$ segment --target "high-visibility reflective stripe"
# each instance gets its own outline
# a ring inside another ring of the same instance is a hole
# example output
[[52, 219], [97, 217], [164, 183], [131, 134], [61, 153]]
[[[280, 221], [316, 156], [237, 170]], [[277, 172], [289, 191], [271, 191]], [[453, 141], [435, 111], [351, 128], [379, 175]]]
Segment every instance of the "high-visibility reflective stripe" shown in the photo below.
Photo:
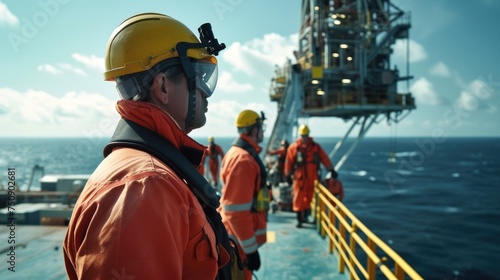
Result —
[[246, 247], [257, 243], [256, 237], [254, 236], [251, 237], [251, 238], [244, 240], [240, 240], [240, 242], [243, 247]]
[[256, 231], [255, 234], [256, 235], [266, 235], [267, 231], [267, 229], [260, 229]]
[[245, 247], [243, 247], [243, 249], [244, 253], [247, 254], [252, 253], [258, 250], [258, 244], [256, 243], [251, 246]]
[[224, 211], [232, 212], [243, 211], [247, 211], [251, 209], [252, 203], [253, 202], [248, 202], [250, 203], [238, 204], [232, 204], [228, 205], [224, 204], [223, 207]]
[[257, 240], [255, 236], [253, 236], [250, 238], [245, 240], [241, 240], [237, 239], [234, 235], [229, 235], [229, 237], [235, 240], [239, 240], [238, 241], [242, 248], [245, 254], [251, 253], [256, 251], [258, 248]]

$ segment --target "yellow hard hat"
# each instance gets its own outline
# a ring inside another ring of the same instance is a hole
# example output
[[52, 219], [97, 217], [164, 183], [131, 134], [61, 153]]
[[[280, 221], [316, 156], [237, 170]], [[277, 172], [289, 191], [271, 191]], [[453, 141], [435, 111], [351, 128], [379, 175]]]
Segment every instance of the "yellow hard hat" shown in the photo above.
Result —
[[210, 142], [214, 142], [214, 137], [210, 136], [208, 138], [209, 143]]
[[[200, 40], [184, 24], [173, 18], [162, 14], [154, 13], [143, 13], [131, 17], [127, 19], [118, 26], [111, 35], [107, 45], [105, 60], [105, 67], [104, 78], [108, 81], [113, 81], [118, 77], [125, 75], [149, 70], [159, 62], [170, 58], [179, 57], [177, 45], [179, 42], [194, 43], [200, 43]], [[216, 65], [217, 61], [204, 47], [187, 49], [187, 56], [196, 59], [207, 59]]]
[[252, 110], [244, 110], [239, 113], [239, 114], [236, 120], [236, 126], [239, 128], [248, 127], [253, 125], [257, 123], [257, 122], [262, 123], [265, 119], [264, 115], [261, 111], [261, 115]]
[[307, 125], [303, 124], [299, 126], [298, 131], [299, 135], [309, 135], [310, 131], [309, 127]]

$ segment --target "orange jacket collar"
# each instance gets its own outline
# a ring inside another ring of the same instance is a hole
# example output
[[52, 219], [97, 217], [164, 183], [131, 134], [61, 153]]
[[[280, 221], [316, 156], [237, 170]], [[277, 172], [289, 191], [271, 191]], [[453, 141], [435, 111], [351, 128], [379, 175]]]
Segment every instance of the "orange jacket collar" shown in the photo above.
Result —
[[139, 101], [121, 100], [116, 103], [116, 109], [123, 119], [132, 121], [144, 127], [154, 131], [172, 143], [176, 148], [187, 147], [193, 148], [204, 151], [206, 147], [200, 144], [183, 132], [177, 124], [168, 113], [153, 104]]
[[308, 145], [312, 143], [313, 143], [313, 139], [312, 137], [308, 137], [307, 142], [305, 142], [301, 139], [303, 138], [298, 138], [297, 141], [298, 145]]
[[258, 155], [261, 151], [262, 151], [262, 149], [259, 145], [258, 147], [258, 143], [248, 136], [249, 135], [244, 134], [240, 134], [240, 138], [241, 138], [247, 142], [254, 148]]

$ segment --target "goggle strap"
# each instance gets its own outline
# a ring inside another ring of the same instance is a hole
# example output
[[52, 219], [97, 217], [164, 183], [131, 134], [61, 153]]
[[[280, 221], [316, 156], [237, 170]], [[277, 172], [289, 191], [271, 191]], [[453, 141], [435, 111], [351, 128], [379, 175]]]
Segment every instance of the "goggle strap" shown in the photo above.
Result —
[[193, 128], [196, 111], [196, 74], [193, 66], [190, 59], [187, 55], [187, 49], [192, 48], [200, 48], [204, 44], [197, 44], [184, 42], [180, 42], [176, 45], [176, 49], [183, 69], [185, 73], [187, 78], [189, 94], [188, 101], [188, 108], [185, 125], [185, 129], [188, 130]]

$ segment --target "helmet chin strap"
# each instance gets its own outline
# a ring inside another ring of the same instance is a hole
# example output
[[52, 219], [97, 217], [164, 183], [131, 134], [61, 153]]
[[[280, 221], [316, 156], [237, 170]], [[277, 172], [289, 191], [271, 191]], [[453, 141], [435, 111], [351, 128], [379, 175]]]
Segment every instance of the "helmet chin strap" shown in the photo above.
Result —
[[215, 56], [226, 47], [223, 43], [219, 44], [217, 39], [214, 38], [211, 28], [211, 25], [207, 23], [203, 25], [199, 28], [201, 43], [196, 43], [180, 42], [176, 44], [176, 49], [183, 69], [186, 75], [188, 82], [189, 97], [188, 102], [188, 110], [185, 122], [185, 130], [188, 132], [194, 129], [194, 125], [196, 112], [196, 74], [192, 65], [190, 59], [187, 55], [187, 50], [190, 48], [205, 48], [208, 53]]
[[185, 131], [188, 132], [194, 129], [194, 124], [196, 113], [196, 81], [195, 77], [191, 77], [193, 78], [188, 78], [188, 88], [189, 92], [188, 101], [188, 108], [185, 123]]

